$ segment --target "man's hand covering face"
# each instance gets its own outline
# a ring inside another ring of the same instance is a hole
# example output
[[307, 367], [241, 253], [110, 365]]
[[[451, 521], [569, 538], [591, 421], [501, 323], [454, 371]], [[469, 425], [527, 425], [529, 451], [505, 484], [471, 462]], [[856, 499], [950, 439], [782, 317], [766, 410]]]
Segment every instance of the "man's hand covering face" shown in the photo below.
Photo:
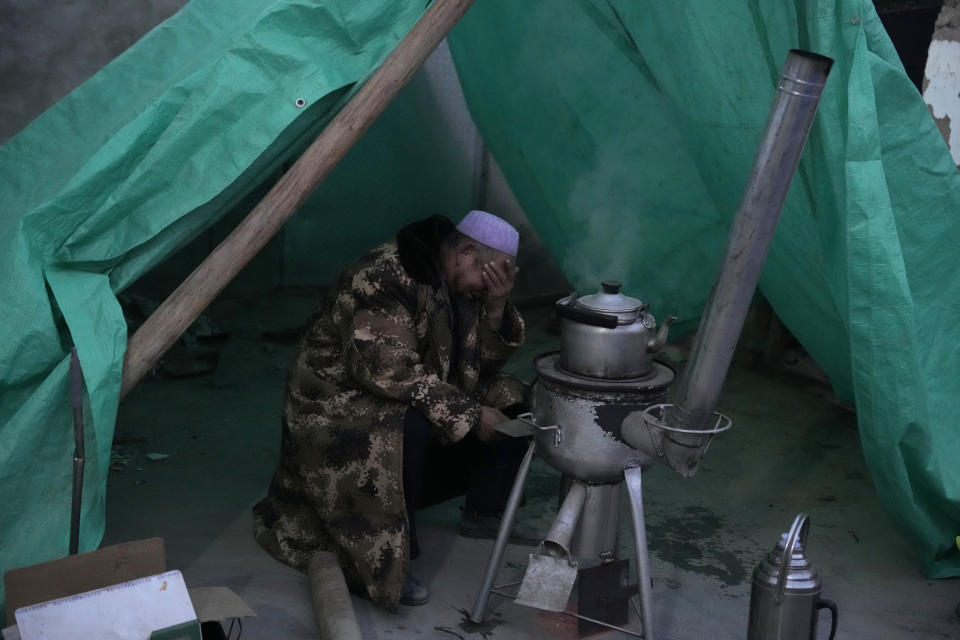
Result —
[[499, 328], [502, 321], [503, 313], [507, 299], [514, 285], [515, 277], [519, 270], [508, 256], [503, 256], [493, 261], [485, 263], [482, 267], [482, 276], [486, 287], [485, 292], [485, 308], [488, 318], [494, 327]]

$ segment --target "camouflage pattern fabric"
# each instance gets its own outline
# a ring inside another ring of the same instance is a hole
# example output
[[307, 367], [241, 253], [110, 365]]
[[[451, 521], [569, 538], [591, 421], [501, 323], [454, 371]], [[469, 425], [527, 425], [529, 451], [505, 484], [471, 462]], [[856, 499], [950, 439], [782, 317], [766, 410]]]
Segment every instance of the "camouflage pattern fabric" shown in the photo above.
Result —
[[305, 572], [317, 550], [336, 552], [351, 589], [364, 589], [371, 600], [390, 610], [396, 610], [409, 557], [408, 524], [402, 486], [403, 418], [408, 407], [414, 407], [428, 417], [442, 441], [450, 444], [463, 438], [478, 419], [481, 403], [503, 407], [523, 400], [524, 384], [497, 372], [524, 338], [524, 324], [516, 309], [508, 304], [500, 332], [489, 324], [479, 302], [450, 297], [445, 288], [416, 280], [404, 267], [394, 240], [369, 252], [344, 273], [310, 321], [289, 374], [284, 412], [281, 457], [266, 498], [254, 508], [255, 539], [274, 557]]

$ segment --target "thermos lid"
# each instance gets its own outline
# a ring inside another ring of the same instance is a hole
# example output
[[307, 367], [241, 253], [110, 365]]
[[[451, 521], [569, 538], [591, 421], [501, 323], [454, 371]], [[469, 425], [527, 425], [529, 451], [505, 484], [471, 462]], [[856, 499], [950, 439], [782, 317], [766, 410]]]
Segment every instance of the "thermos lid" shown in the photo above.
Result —
[[[786, 552], [790, 534], [784, 532], [773, 549], [754, 570], [753, 578], [754, 582], [770, 586], [776, 590], [780, 584], [785, 596], [818, 593], [821, 589], [821, 583], [819, 577], [806, 556], [805, 549], [806, 536], [798, 536], [793, 545], [793, 552], [788, 562], [784, 562], [784, 556]], [[799, 531], [800, 527], [806, 524], [806, 516], [798, 516], [793, 528]], [[781, 572], [786, 566], [786, 575], [781, 582]]]

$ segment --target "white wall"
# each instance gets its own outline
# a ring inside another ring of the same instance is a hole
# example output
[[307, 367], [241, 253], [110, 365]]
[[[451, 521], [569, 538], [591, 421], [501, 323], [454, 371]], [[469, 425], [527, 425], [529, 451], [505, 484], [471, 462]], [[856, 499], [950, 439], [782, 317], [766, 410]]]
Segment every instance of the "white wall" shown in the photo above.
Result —
[[923, 96], [949, 148], [955, 163], [960, 167], [960, 0], [946, 0], [937, 19], [924, 73]]

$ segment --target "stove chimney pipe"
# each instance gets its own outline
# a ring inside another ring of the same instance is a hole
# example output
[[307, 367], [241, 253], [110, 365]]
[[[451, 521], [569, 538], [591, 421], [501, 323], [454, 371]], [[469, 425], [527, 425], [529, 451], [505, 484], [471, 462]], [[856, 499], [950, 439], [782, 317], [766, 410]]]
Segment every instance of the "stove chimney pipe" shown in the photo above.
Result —
[[[694, 474], [711, 435], [698, 435], [689, 431], [710, 431], [717, 421], [714, 410], [736, 346], [781, 211], [810, 129], [833, 60], [811, 52], [791, 50], [784, 65], [775, 97], [739, 209], [732, 224], [723, 261], [700, 324], [687, 366], [672, 391], [663, 415], [666, 430], [644, 429], [643, 421], [632, 415], [624, 422], [623, 433], [629, 444], [642, 450], [655, 449], [673, 469], [686, 477]], [[661, 442], [648, 442], [658, 432]]]

